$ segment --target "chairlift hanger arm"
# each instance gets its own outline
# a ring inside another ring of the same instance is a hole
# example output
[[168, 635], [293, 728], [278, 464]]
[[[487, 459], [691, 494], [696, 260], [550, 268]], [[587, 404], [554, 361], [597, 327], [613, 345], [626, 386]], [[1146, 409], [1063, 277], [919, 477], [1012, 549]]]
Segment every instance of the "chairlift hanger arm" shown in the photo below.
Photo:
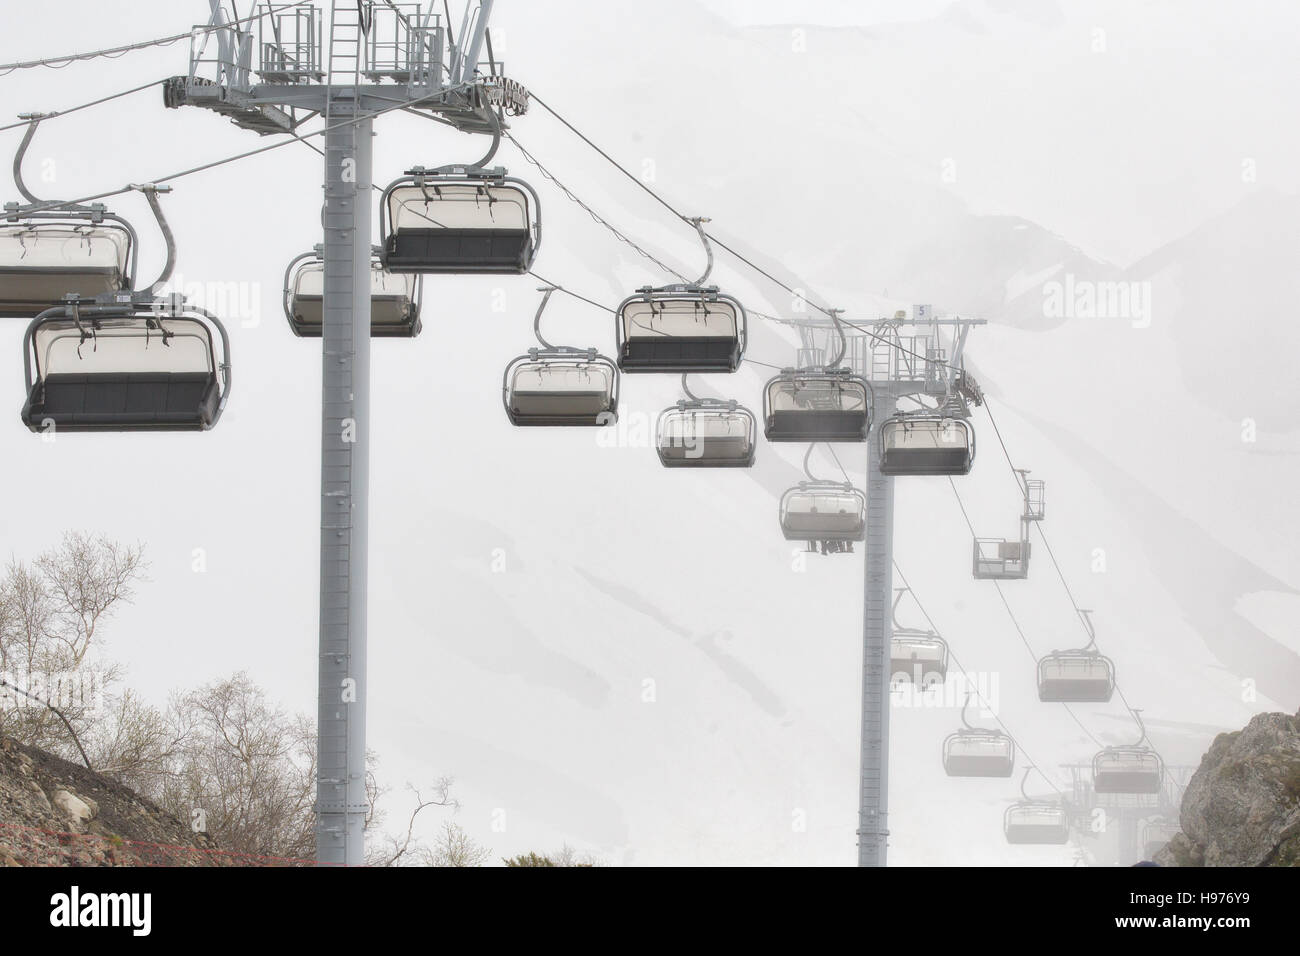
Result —
[[538, 289], [537, 291], [544, 293], [540, 304], [535, 315], [534, 326], [534, 332], [537, 339], [544, 349], [551, 350], [554, 348], [542, 335], [540, 326], [542, 315], [554, 292], [557, 291], [557, 287], [551, 286], [545, 286]]
[[172, 276], [176, 261], [176, 246], [174, 236], [161, 207], [158, 197], [160, 193], [170, 193], [173, 187], [150, 184], [133, 184], [128, 188], [144, 193], [164, 238], [166, 246], [166, 260], [160, 276], [147, 290], [147, 294], [154, 296], [160, 294], [162, 288]]

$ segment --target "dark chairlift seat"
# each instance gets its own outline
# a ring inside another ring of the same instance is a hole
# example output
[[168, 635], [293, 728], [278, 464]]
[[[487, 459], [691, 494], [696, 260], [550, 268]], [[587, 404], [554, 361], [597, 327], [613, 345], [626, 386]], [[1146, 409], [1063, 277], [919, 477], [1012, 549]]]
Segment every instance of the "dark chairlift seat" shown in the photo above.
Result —
[[1069, 650], [1053, 652], [1038, 661], [1038, 688], [1040, 701], [1074, 703], [1110, 701], [1115, 688], [1115, 668], [1112, 661], [1095, 650]]
[[[371, 278], [371, 338], [413, 338], [422, 330], [420, 296], [423, 278], [416, 275], [397, 275], [384, 269], [377, 253], [372, 259]], [[300, 337], [317, 338], [322, 336], [324, 311], [324, 266], [319, 250], [298, 257], [290, 264], [285, 283], [285, 312], [291, 331]]]
[[881, 427], [880, 443], [881, 449], [880, 469], [882, 474], [894, 476], [957, 476], [970, 474], [975, 454], [975, 432], [967, 420], [936, 415], [900, 415], [887, 420]]
[[33, 216], [24, 221], [0, 224], [0, 316], [30, 319], [44, 311], [62, 304], [65, 296], [74, 295], [89, 299], [97, 295], [130, 289], [132, 277], [135, 234], [124, 221], [102, 221], [116, 218], [103, 213], [98, 223], [87, 219], [42, 219]]
[[[82, 306], [79, 319], [67, 316], [68, 309], [50, 310], [28, 325], [24, 355], [28, 397], [22, 411], [22, 420], [33, 432], [144, 431], [203, 431], [214, 426], [223, 412], [230, 388], [229, 343], [222, 323], [205, 312], [172, 304], [155, 311], [138, 307]], [[220, 338], [220, 360], [215, 352], [213, 332]]]
[[747, 468], [754, 464], [756, 452], [757, 426], [754, 414], [734, 401], [707, 400], [683, 401], [660, 414], [656, 431], [656, 446], [661, 463], [667, 468]]
[[447, 167], [431, 170], [416, 167], [386, 189], [380, 206], [384, 264], [390, 272], [402, 274], [526, 274], [531, 268], [541, 240], [540, 201], [535, 191], [526, 182], [507, 176], [502, 168]]
[[730, 373], [738, 369], [746, 347], [747, 321], [745, 310], [738, 300], [720, 292], [716, 286], [678, 285], [659, 288], [645, 287], [623, 301], [618, 308], [616, 327], [619, 368], [628, 373]]
[[1093, 789], [1098, 794], [1158, 794], [1162, 791], [1164, 779], [1164, 764], [1158, 753], [1146, 746], [1110, 747], [1098, 753], [1093, 759]]
[[1037, 801], [1024, 801], [1009, 806], [1004, 815], [1004, 833], [1008, 844], [1025, 845], [1063, 845], [1069, 842], [1070, 829], [1068, 813], [1062, 805]]
[[870, 389], [865, 380], [852, 374], [848, 368], [786, 370], [768, 382], [765, 391], [765, 435], [770, 442], [865, 442], [871, 426], [871, 406]]
[[784, 494], [780, 504], [780, 522], [786, 540], [812, 542], [855, 542], [865, 540], [866, 526], [866, 499], [865, 494], [848, 483], [819, 482], [802, 482]]
[[611, 360], [594, 352], [562, 347], [547, 349], [533, 349], [510, 364], [506, 369], [503, 390], [505, 408], [510, 421], [517, 426], [605, 426], [617, 422], [619, 372]]

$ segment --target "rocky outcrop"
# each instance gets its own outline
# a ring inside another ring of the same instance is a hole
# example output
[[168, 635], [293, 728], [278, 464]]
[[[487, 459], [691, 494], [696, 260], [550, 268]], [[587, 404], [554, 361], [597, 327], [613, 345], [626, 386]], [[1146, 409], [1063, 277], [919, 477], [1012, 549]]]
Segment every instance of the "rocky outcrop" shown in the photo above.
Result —
[[1155, 862], [1168, 866], [1300, 866], [1300, 716], [1273, 713], [1256, 715], [1242, 731], [1218, 735], [1186, 788], [1180, 812], [1181, 832], [1155, 856]]
[[57, 757], [8, 739], [0, 739], [0, 866], [47, 865], [90, 866], [128, 866], [145, 864], [210, 865], [226, 862], [211, 840], [121, 784]]

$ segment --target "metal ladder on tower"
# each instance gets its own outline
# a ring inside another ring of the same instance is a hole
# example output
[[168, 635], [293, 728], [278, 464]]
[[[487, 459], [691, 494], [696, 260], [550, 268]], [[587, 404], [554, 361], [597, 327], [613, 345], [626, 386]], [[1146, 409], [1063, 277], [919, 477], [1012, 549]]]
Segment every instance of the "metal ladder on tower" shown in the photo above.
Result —
[[331, 106], [335, 95], [357, 102], [365, 55], [364, 43], [370, 20], [367, 14], [371, 9], [369, 0], [332, 0], [327, 81], [331, 94], [327, 103], [326, 120], [328, 125], [332, 113]]

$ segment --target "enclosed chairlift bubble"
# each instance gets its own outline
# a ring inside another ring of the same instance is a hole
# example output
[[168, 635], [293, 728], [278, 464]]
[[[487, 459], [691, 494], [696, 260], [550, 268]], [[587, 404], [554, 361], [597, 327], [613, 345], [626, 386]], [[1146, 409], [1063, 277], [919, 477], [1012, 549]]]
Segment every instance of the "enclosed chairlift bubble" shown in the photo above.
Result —
[[29, 125], [13, 165], [16, 186], [28, 204], [7, 203], [0, 229], [0, 316], [30, 319], [48, 309], [60, 305], [69, 294], [83, 298], [133, 289], [135, 284], [137, 237], [131, 225], [99, 204], [80, 206], [42, 202], [27, 189], [22, 177], [22, 162], [42, 116], [38, 114], [23, 114]]
[[28, 395], [21, 419], [34, 432], [140, 431], [206, 431], [216, 424], [225, 408], [230, 388], [229, 342], [222, 322], [203, 310], [187, 306], [181, 297], [149, 300], [138, 296], [131, 304], [73, 304], [43, 312], [27, 328], [24, 345], [24, 365]]
[[957, 476], [970, 474], [975, 454], [975, 435], [972, 425], [964, 419], [936, 414], [905, 413], [893, 417], [882, 424], [880, 438], [881, 454], [880, 469], [882, 474], [893, 476]]
[[540, 333], [541, 315], [557, 287], [542, 287], [544, 296], [535, 317], [534, 329], [541, 346], [512, 361], [504, 373], [503, 400], [510, 422], [517, 426], [605, 426], [617, 421], [619, 381], [618, 370], [611, 360], [598, 354], [595, 349], [582, 349], [549, 345]]
[[1105, 702], [1110, 700], [1115, 688], [1116, 676], [1114, 663], [1095, 648], [1095, 635], [1088, 611], [1081, 610], [1080, 614], [1091, 639], [1084, 648], [1054, 651], [1038, 661], [1038, 686], [1040, 702]]
[[947, 776], [972, 777], [1008, 777], [1013, 774], [1015, 763], [1015, 747], [1012, 737], [1000, 730], [977, 729], [969, 724], [965, 715], [971, 698], [968, 693], [962, 709], [961, 718], [964, 726], [946, 738], [943, 747], [943, 764]]
[[663, 467], [750, 468], [756, 460], [757, 424], [754, 414], [733, 400], [700, 398], [691, 393], [683, 373], [682, 386], [688, 397], [662, 412], [658, 420], [656, 432], [656, 447]]
[[891, 640], [890, 668], [891, 682], [896, 683], [910, 682], [922, 688], [945, 682], [948, 660], [948, 648], [945, 640], [932, 630], [920, 630], [901, 626], [897, 620], [898, 607], [904, 594], [910, 593], [909, 588], [897, 588], [893, 608], [893, 626]]
[[1147, 744], [1145, 730], [1138, 712], [1132, 711], [1142, 731], [1142, 736], [1136, 744], [1130, 746], [1108, 747], [1095, 755], [1093, 762], [1093, 789], [1096, 794], [1158, 794], [1163, 790], [1164, 776], [1164, 763], [1158, 753]]
[[541, 241], [540, 199], [528, 183], [508, 176], [502, 167], [487, 168], [500, 143], [500, 128], [495, 129], [488, 155], [471, 166], [415, 167], [385, 189], [380, 206], [381, 235], [385, 267], [392, 272], [402, 274], [524, 274], [530, 270]]
[[1025, 786], [1029, 773], [1037, 768], [1026, 768], [1025, 778], [1021, 782], [1022, 800], [1007, 808], [1004, 814], [1004, 834], [1008, 843], [1019, 845], [1063, 845], [1068, 843], [1070, 833], [1068, 812], [1062, 803], [1034, 799], [1028, 796]]
[[[371, 337], [415, 337], [421, 332], [420, 303], [423, 278], [416, 275], [396, 275], [384, 269], [380, 256], [380, 249], [373, 250], [371, 265]], [[324, 312], [324, 275], [323, 248], [319, 246], [312, 252], [303, 254], [292, 260], [286, 273], [284, 296], [285, 313], [291, 330], [300, 337], [318, 338], [322, 336]]]
[[617, 310], [616, 331], [619, 368], [628, 373], [732, 373], [739, 368], [746, 347], [747, 319], [744, 308], [738, 300], [719, 291], [718, 287], [705, 285], [712, 268], [713, 256], [703, 224], [707, 219], [692, 219], [708, 256], [708, 267], [697, 282], [659, 287], [643, 287], [623, 301]]

